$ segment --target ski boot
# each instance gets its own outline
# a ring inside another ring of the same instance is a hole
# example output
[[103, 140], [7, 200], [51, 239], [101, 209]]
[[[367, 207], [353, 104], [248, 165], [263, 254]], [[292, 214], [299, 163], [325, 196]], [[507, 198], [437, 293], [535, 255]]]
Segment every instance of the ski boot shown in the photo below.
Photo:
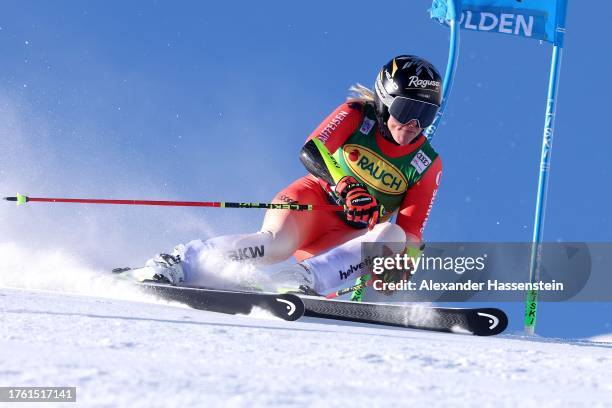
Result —
[[147, 261], [144, 267], [135, 269], [129, 268], [115, 268], [112, 273], [117, 273], [119, 277], [129, 280], [133, 280], [139, 282], [150, 282], [174, 285], [182, 283], [185, 279], [181, 258], [179, 255], [171, 255], [162, 253]]
[[315, 282], [313, 273], [305, 266], [299, 263], [290, 266], [270, 275], [270, 279], [275, 287], [275, 291], [279, 293], [291, 293], [315, 296], [322, 296], [314, 290]]

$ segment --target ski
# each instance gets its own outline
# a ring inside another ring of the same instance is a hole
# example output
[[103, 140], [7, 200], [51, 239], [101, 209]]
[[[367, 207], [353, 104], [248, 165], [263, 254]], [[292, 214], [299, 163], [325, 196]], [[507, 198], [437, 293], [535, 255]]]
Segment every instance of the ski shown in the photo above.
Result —
[[203, 288], [180, 286], [172, 286], [167, 284], [151, 283], [135, 283], [139, 290], [145, 293], [153, 295], [163, 300], [176, 301], [195, 309], [230, 314], [248, 314], [252, 312], [254, 307], [258, 307], [271, 313], [275, 316], [288, 321], [293, 321], [303, 317], [305, 310], [304, 303], [298, 295], [232, 291], [207, 289]]
[[300, 295], [306, 307], [305, 316], [312, 317], [373, 324], [443, 332], [471, 334], [481, 336], [488, 336], [502, 333], [508, 325], [507, 315], [500, 309], [494, 308], [453, 308], [390, 304], [386, 304], [332, 300], [316, 297]]
[[177, 301], [195, 309], [230, 314], [249, 314], [255, 306], [268, 311], [275, 316], [288, 321], [295, 321], [303, 316], [327, 319], [415, 329], [486, 336], [500, 334], [507, 328], [508, 318], [502, 310], [495, 308], [452, 308], [386, 304], [332, 300], [306, 295], [264, 293], [237, 291], [230, 291], [152, 283], [138, 283], [138, 287], [142, 291], [165, 300]]
[[[176, 301], [195, 309], [230, 314], [250, 314], [256, 306], [271, 313], [275, 316], [288, 321], [295, 321], [303, 316], [334, 320], [453, 333], [459, 333], [486, 336], [500, 334], [507, 328], [508, 318], [500, 308], [451, 308], [431, 306], [389, 304], [332, 300], [321, 297], [290, 293], [280, 294], [260, 292], [221, 290], [201, 287], [181, 286], [174, 286], [164, 283], [145, 282], [133, 283], [141, 291], [165, 300]], [[119, 273], [134, 270], [130, 268], [117, 268], [112, 272]]]

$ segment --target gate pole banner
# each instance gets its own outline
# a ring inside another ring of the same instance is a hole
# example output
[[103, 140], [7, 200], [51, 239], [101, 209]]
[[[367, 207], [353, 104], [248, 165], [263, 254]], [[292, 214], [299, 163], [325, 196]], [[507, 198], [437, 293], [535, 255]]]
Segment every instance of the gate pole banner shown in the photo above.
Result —
[[446, 26], [450, 24], [452, 12], [451, 7], [453, 2], [457, 9], [460, 28], [465, 29], [484, 32], [494, 32], [541, 40], [560, 46], [563, 46], [567, 0], [451, 0], [434, 0], [430, 12], [430, 16]]
[[[545, 118], [535, 211], [532, 252], [529, 270], [529, 278], [531, 282], [538, 281], [539, 275], [547, 190], [554, 129], [554, 124], [562, 51], [565, 33], [565, 23], [567, 7], [567, 0], [433, 0], [429, 16], [442, 24], [455, 28], [457, 20], [460, 28], [482, 32], [493, 32], [541, 40], [553, 44], [553, 54], [551, 64]], [[524, 321], [526, 334], [535, 334], [538, 292], [534, 290], [527, 292]]]

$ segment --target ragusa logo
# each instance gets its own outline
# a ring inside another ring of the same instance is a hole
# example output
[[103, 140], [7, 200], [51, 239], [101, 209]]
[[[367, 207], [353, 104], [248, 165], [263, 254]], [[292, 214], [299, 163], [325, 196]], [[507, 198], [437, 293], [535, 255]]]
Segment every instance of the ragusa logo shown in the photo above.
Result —
[[354, 174], [360, 178], [371, 187], [386, 194], [396, 195], [403, 194], [407, 189], [407, 179], [394, 165], [390, 163], [373, 151], [360, 145], [348, 144], [343, 147], [343, 154], [345, 162]]
[[430, 87], [440, 88], [440, 83], [439, 81], [431, 80], [423, 80], [418, 77], [418, 76], [411, 76], [408, 86], [411, 87], [423, 88]]

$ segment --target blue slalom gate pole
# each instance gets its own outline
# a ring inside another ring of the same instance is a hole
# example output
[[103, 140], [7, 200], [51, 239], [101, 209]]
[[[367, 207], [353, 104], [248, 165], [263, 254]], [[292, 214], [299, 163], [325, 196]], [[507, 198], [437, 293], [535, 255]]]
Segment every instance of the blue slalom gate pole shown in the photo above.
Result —
[[460, 27], [457, 10], [456, 1], [452, 1], [448, 2], [449, 10], [450, 44], [448, 61], [443, 82], [443, 92], [441, 104], [432, 124], [424, 131], [425, 136], [430, 140], [432, 139], [438, 127], [444, 112], [447, 101], [451, 91], [457, 65], [459, 45], [459, 31]]
[[[542, 253], [542, 242], [545, 211], [552, 147], [557, 94], [561, 62], [562, 54], [562, 47], [554, 44], [550, 72], [542, 146], [535, 215], [531, 256], [530, 261], [529, 279], [532, 284], [540, 280], [540, 265]], [[530, 290], [527, 294], [525, 309], [525, 317], [524, 321], [525, 333], [529, 335], [533, 335], [535, 330], [537, 311], [537, 304], [538, 292], [535, 290]]]

